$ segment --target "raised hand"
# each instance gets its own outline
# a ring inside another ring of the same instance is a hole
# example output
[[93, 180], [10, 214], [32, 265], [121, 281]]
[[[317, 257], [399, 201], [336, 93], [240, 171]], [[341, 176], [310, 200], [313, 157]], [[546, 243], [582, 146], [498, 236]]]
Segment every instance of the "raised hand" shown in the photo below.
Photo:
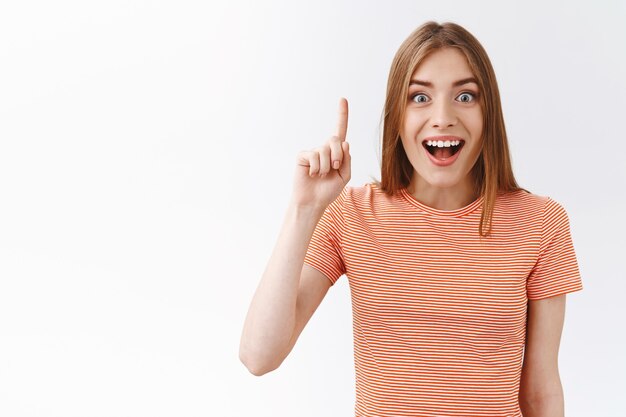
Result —
[[313, 149], [299, 152], [296, 159], [297, 164], [295, 172], [292, 201], [296, 205], [322, 208], [326, 208], [338, 196], [349, 181], [351, 176], [351, 159], [348, 142], [345, 140], [346, 136], [348, 119], [348, 101], [342, 97], [339, 102], [338, 120], [336, 132], [325, 144]]

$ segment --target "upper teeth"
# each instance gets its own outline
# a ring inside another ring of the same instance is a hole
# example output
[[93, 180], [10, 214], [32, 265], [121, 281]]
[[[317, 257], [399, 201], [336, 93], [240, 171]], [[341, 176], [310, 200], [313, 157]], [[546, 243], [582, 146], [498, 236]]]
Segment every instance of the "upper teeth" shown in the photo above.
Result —
[[458, 146], [461, 142], [460, 140], [448, 141], [429, 141], [431, 140], [427, 141], [427, 145], [430, 146], [443, 147]]

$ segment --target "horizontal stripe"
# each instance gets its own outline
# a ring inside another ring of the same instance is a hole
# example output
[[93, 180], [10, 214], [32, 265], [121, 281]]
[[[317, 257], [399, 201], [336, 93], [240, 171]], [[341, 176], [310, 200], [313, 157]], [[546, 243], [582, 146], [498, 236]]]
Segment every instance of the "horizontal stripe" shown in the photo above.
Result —
[[315, 228], [304, 261], [324, 274], [333, 286], [343, 274], [348, 278], [352, 302], [356, 387], [355, 415], [364, 417], [521, 416], [518, 395], [525, 338], [528, 301], [581, 290], [582, 283], [571, 238], [567, 213], [559, 203], [549, 197], [531, 194], [522, 190], [499, 195], [494, 208], [491, 236], [481, 238], [478, 233], [483, 197], [457, 210], [445, 211], [426, 206], [404, 190], [389, 197], [371, 182], [360, 187], [347, 186], [327, 208]]

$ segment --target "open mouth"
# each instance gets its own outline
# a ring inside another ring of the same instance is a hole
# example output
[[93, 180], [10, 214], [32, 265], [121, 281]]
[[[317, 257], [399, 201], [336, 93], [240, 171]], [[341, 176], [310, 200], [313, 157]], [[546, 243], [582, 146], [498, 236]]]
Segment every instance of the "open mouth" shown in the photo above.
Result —
[[431, 146], [427, 144], [427, 141], [422, 142], [422, 144], [427, 151], [436, 158], [441, 160], [446, 159], [454, 155], [464, 146], [465, 142], [464, 140], [461, 140], [459, 145], [453, 145], [446, 147]]

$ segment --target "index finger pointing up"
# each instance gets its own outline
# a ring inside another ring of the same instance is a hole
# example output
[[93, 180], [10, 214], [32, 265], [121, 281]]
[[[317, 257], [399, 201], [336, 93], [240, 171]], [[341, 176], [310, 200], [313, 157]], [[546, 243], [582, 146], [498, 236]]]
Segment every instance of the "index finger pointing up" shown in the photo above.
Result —
[[339, 115], [336, 134], [339, 138], [341, 142], [345, 141], [347, 129], [348, 119], [348, 103], [345, 98], [341, 97], [339, 103]]

